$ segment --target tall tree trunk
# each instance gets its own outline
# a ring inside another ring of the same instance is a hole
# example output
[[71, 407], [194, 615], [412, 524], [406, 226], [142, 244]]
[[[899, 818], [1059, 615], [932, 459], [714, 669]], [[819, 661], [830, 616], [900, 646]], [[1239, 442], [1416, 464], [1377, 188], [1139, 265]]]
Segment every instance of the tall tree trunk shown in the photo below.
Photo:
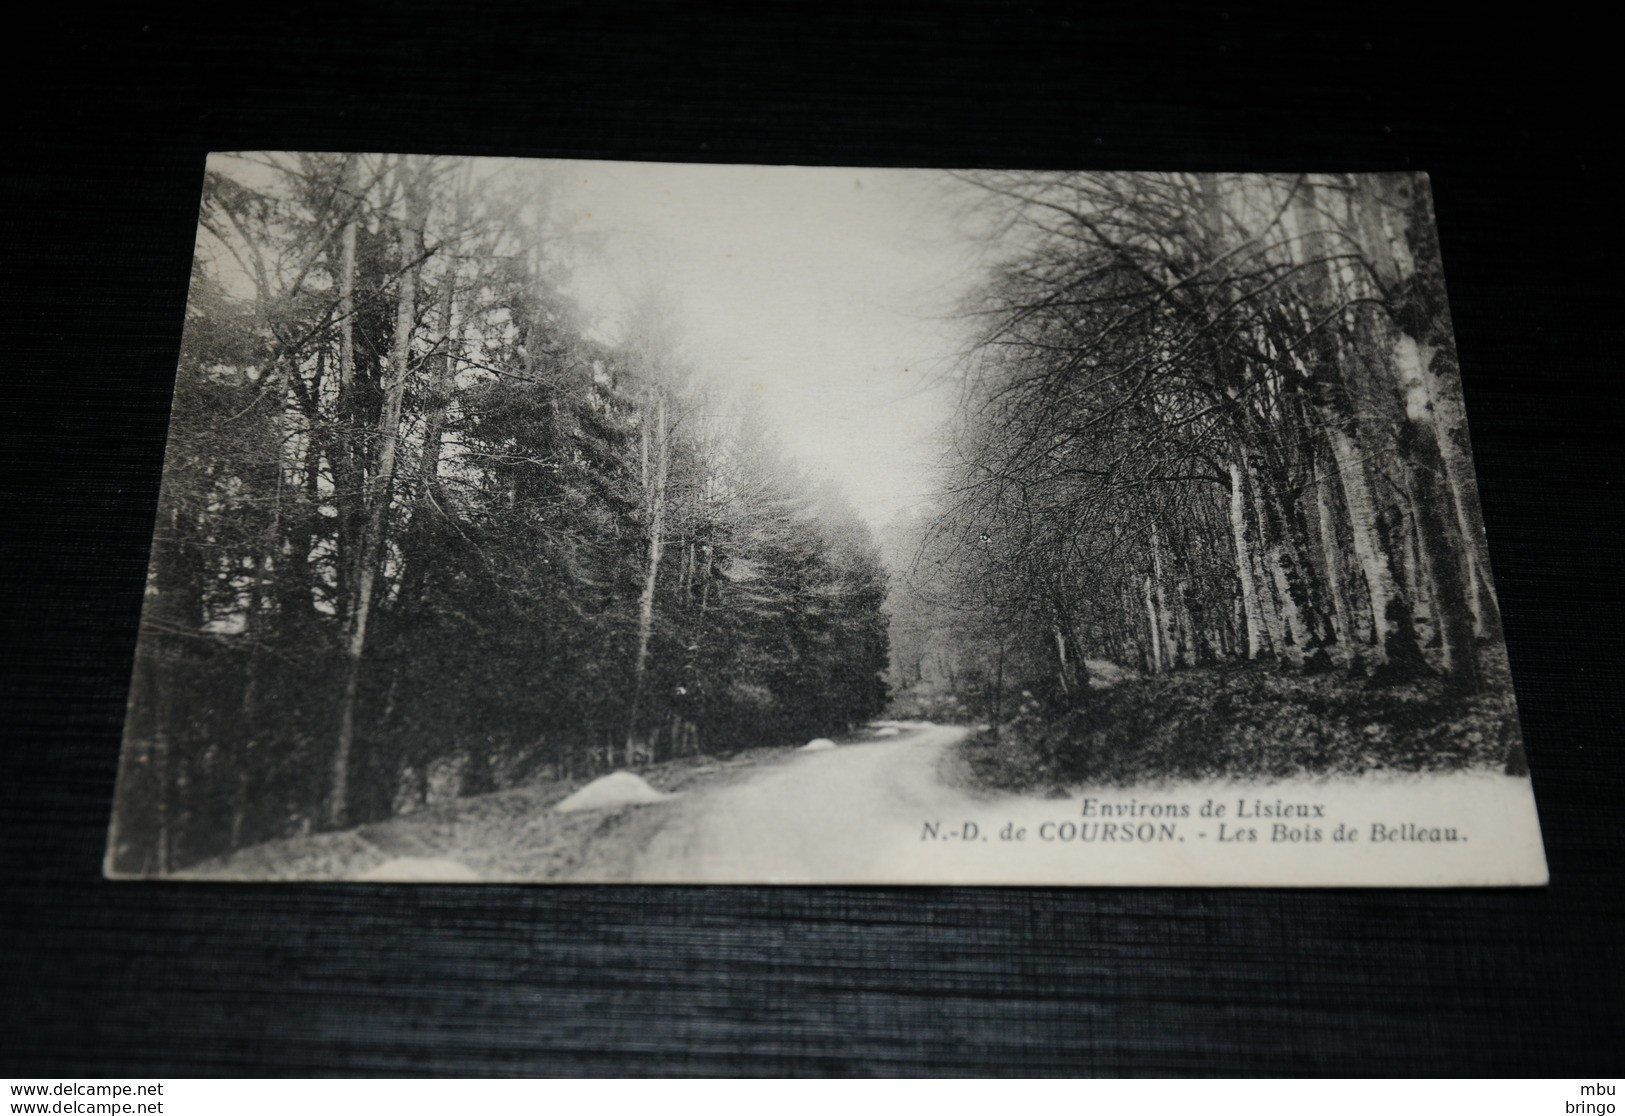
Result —
[[1247, 541], [1244, 484], [1242, 473], [1238, 464], [1232, 461], [1228, 466], [1231, 483], [1229, 510], [1246, 637], [1246, 655], [1249, 660], [1257, 659], [1262, 650], [1263, 636], [1259, 597], [1253, 571], [1250, 546]]
[[1423, 345], [1429, 359], [1419, 361], [1420, 381], [1441, 465], [1441, 485], [1448, 493], [1467, 580], [1465, 603], [1471, 613], [1474, 637], [1480, 638], [1499, 633], [1499, 621], [1492, 580], [1488, 575], [1488, 542], [1477, 512], [1477, 489], [1468, 441], [1466, 418], [1453, 351], [1453, 337], [1446, 305], [1441, 304], [1430, 330], [1417, 330], [1437, 342], [1437, 346]]
[[172, 789], [173, 781], [173, 743], [168, 726], [171, 719], [171, 690], [155, 672], [154, 677], [154, 701], [156, 712], [152, 737], [152, 753], [156, 784], [158, 791], [155, 806], [157, 824], [156, 841], [156, 867], [158, 875], [167, 875], [172, 867], [175, 799]]
[[1279, 617], [1280, 634], [1276, 641], [1276, 652], [1296, 665], [1301, 665], [1309, 644], [1309, 637], [1297, 586], [1285, 552], [1284, 525], [1272, 511], [1259, 475], [1255, 469], [1250, 469], [1253, 501], [1260, 534], [1260, 557], [1274, 587]]
[[334, 752], [328, 822], [334, 829], [345, 825], [349, 811], [349, 775], [353, 759], [357, 696], [376, 581], [381, 566], [398, 448], [400, 418], [410, 361], [410, 346], [422, 245], [420, 182], [403, 160], [402, 173], [407, 175], [401, 237], [403, 269], [398, 281], [395, 328], [390, 361], [390, 379], [380, 422], [377, 470], [365, 501], [367, 514], [347, 647], [346, 680], [341, 700], [338, 742]]
[[1398, 554], [1402, 585], [1406, 599], [1410, 602], [1413, 619], [1421, 620], [1426, 607], [1426, 621], [1430, 627], [1437, 627], [1433, 614], [1436, 591], [1423, 567], [1419, 532], [1415, 520], [1416, 495], [1410, 469], [1405, 462], [1400, 462], [1395, 470], [1399, 475], [1398, 490], [1401, 500], [1389, 507], [1386, 531], [1390, 553]]
[[[141, 760], [148, 769], [151, 789], [150, 805], [153, 828], [151, 852], [141, 861], [141, 875], [167, 875], [171, 869], [174, 798], [171, 775], [173, 744], [170, 727], [172, 686], [165, 676], [161, 660], [169, 637], [149, 631], [141, 637], [132, 687], [132, 705], [137, 701], [144, 705], [150, 719]], [[131, 793], [121, 771], [119, 804], [114, 816], [111, 857], [116, 860], [128, 823], [124, 813], [132, 809]]]
[[1326, 488], [1326, 480], [1316, 460], [1318, 453], [1311, 457], [1311, 484], [1315, 493], [1318, 530], [1328, 592], [1333, 609], [1333, 633], [1337, 646], [1336, 657], [1345, 664], [1353, 657], [1354, 626], [1345, 585], [1342, 554], [1337, 535], [1336, 522]]
[[1162, 674], [1165, 668], [1160, 619], [1155, 601], [1152, 576], [1148, 574], [1144, 579], [1143, 594], [1150, 635], [1150, 663], [1153, 673]]
[[255, 555], [242, 637], [248, 642], [245, 678], [240, 704], [242, 736], [241, 751], [232, 759], [236, 769], [229, 827], [229, 842], [232, 849], [238, 848], [248, 807], [249, 787], [263, 729], [259, 701], [263, 660], [261, 648], [275, 637], [263, 615], [268, 598], [274, 602], [280, 599], [278, 582], [287, 581], [280, 562], [284, 550], [283, 497], [284, 481], [283, 454], [287, 439], [290, 385], [298, 369], [288, 360], [279, 362], [273, 376], [279, 389], [274, 396], [272, 484], [274, 493], [271, 522], [265, 526], [262, 547]]
[[1070, 611], [1059, 594], [1055, 594], [1052, 599], [1054, 614], [1052, 628], [1056, 643], [1062, 689], [1069, 703], [1075, 703], [1090, 686], [1090, 674], [1080, 649], [1080, 645]]
[[1468, 581], [1467, 602], [1472, 614], [1474, 637], [1499, 636], [1500, 623], [1492, 579], [1489, 575], [1487, 539], [1477, 513], [1477, 490], [1470, 453], [1467, 448], [1466, 418], [1458, 387], [1439, 374], [1432, 366], [1449, 353], [1440, 352], [1422, 373], [1433, 421], [1434, 432], [1443, 463], [1443, 477], [1448, 490], [1465, 561]]
[[1372, 627], [1369, 655], [1378, 664], [1388, 663], [1395, 626], [1389, 616], [1389, 605], [1399, 597], [1388, 554], [1382, 543], [1377, 524], [1378, 513], [1362, 458], [1350, 434], [1339, 425], [1333, 424], [1327, 428], [1328, 442], [1331, 448], [1347, 511], [1354, 551], [1366, 583]]
[[[1380, 228], [1386, 237], [1375, 246], [1394, 282], [1389, 288], [1391, 313], [1401, 335], [1394, 345], [1394, 362], [1405, 404], [1405, 433], [1415, 450], [1420, 499], [1426, 502], [1417, 520], [1423, 546], [1432, 556], [1439, 595], [1437, 625], [1445, 648], [1448, 674], [1460, 685], [1474, 689], [1480, 681], [1471, 640], [1499, 629], [1488, 565], [1487, 540], [1476, 512], [1476, 495], [1448, 301], [1439, 271], [1435, 220], [1426, 183], [1410, 177], [1381, 183], [1397, 203], [1381, 210], [1392, 217]], [[1420, 240], [1420, 252], [1412, 251], [1411, 236]]]
[[666, 505], [666, 487], [669, 469], [669, 440], [665, 391], [661, 389], [656, 392], [655, 427], [653, 433], [654, 475], [648, 492], [649, 508], [649, 535], [644, 585], [639, 601], [637, 642], [632, 692], [625, 743], [626, 765], [631, 766], [634, 761], [638, 725], [644, 694], [659, 569], [663, 554]]
[[456, 271], [451, 268], [445, 277], [442, 301], [440, 308], [444, 334], [433, 387], [433, 398], [425, 420], [424, 444], [421, 469], [424, 494], [429, 495], [438, 487], [438, 468], [443, 442], [445, 421], [455, 386], [455, 371], [453, 359], [453, 348], [456, 341], [453, 324]]
[[1403, 438], [1415, 464], [1412, 481], [1418, 490], [1414, 503], [1422, 559], [1434, 591], [1433, 609], [1445, 674], [1457, 688], [1473, 692], [1481, 683], [1473, 641], [1474, 614], [1468, 538], [1458, 537], [1452, 529], [1457, 521], [1427, 391], [1425, 371], [1430, 355], [1411, 336], [1402, 334], [1394, 344], [1393, 359], [1405, 391], [1406, 413]]
[[[313, 589], [315, 578], [310, 559], [320, 527], [322, 437], [318, 429], [318, 404], [315, 399], [326, 370], [326, 350], [322, 348], [317, 351], [314, 392], [298, 395], [301, 424], [298, 455], [292, 464], [290, 486], [290, 511], [284, 521], [277, 577], [277, 593], [280, 629], [290, 638], [312, 618], [314, 602]], [[301, 373], [296, 364], [290, 371], [290, 382], [297, 383]]]
[[1478, 547], [1470, 542], [1473, 536], [1471, 517], [1467, 511], [1454, 474], [1449, 477], [1450, 493], [1458, 530], [1463, 541], [1468, 579], [1468, 602], [1471, 609], [1474, 638], [1485, 638], [1498, 628], [1498, 620], [1491, 621], [1494, 595], [1491, 581], [1483, 565]]
[[1177, 650], [1179, 646], [1177, 627], [1178, 622], [1168, 605], [1165, 587], [1160, 534], [1154, 521], [1151, 526], [1152, 574], [1156, 611], [1161, 623], [1159, 634], [1162, 646], [1162, 656], [1166, 669], [1173, 669], [1177, 664]]
[[258, 651], [251, 646], [240, 704], [244, 736], [241, 749], [233, 758], [233, 782], [227, 847], [232, 850], [240, 849], [250, 796], [250, 782], [259, 773], [253, 770], [256, 760], [259, 711], [258, 698], [260, 668]]
[[[339, 380], [336, 404], [338, 419], [331, 447], [337, 517], [338, 555], [337, 588], [344, 610], [339, 618], [348, 626], [355, 595], [354, 584], [361, 543], [356, 533], [362, 519], [357, 513], [364, 503], [365, 468], [356, 432], [359, 421], [356, 396], [355, 283], [359, 198], [351, 200], [351, 209], [340, 233], [339, 292], [337, 311], [339, 335]], [[356, 190], [355, 160], [347, 157], [341, 179], [341, 190]]]
[[[148, 720], [143, 760], [150, 772], [150, 802], [142, 802], [139, 808], [152, 810], [153, 844], [150, 856], [143, 859], [141, 873], [167, 874], [172, 868], [178, 807], [174, 784], [176, 663], [184, 654], [186, 635], [197, 631], [203, 620], [200, 571], [184, 540], [192, 537], [193, 524], [187, 522], [169, 486], [175, 482], [168, 480], [161, 496], [151, 555], [153, 593], [144, 607], [132, 688], [132, 717], [137, 703], [144, 707]], [[121, 780], [112, 843], [116, 854], [125, 825], [122, 816], [132, 807], [127, 786]]]
[[[1354, 554], [1365, 582], [1372, 621], [1366, 656], [1380, 664], [1388, 662], [1393, 627], [1388, 618], [1389, 604], [1396, 599], [1392, 568], [1381, 542], [1378, 513], [1359, 447], [1360, 430], [1350, 382], [1363, 366], [1341, 333], [1343, 326], [1316, 317], [1326, 309], [1345, 303], [1357, 294], [1358, 273], [1342, 256], [1348, 255], [1348, 230], [1357, 220], [1350, 182], [1305, 175], [1299, 182], [1290, 212], [1300, 233], [1294, 258], [1303, 264], [1308, 300], [1304, 312], [1313, 367], [1303, 366], [1308, 379], [1310, 412], [1324, 428], [1350, 523]], [[1312, 474], [1325, 580], [1332, 611], [1331, 626], [1339, 660], [1351, 669], [1361, 661], [1354, 605], [1319, 452], [1311, 446], [1307, 453]], [[1340, 223], [1329, 215], [1341, 208], [1344, 220]]]

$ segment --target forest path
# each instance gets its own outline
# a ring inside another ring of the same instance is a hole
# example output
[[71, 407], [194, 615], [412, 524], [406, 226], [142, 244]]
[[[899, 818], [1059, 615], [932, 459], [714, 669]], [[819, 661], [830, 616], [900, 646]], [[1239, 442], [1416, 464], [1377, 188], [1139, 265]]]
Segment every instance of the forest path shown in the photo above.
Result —
[[892, 883], [910, 880], [909, 862], [918, 853], [921, 818], [953, 817], [975, 800], [942, 780], [948, 750], [970, 731], [964, 727], [927, 725], [892, 739], [842, 745], [832, 750], [809, 753], [770, 767], [740, 783], [685, 795], [669, 802], [630, 811], [617, 826], [595, 833], [592, 847], [570, 878], [580, 881], [716, 883]]

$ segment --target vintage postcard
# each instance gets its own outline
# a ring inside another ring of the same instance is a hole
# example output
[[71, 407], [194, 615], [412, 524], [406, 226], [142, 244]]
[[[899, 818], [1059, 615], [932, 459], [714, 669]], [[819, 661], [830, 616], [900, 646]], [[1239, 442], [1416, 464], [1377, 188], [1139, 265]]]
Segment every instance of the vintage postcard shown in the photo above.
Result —
[[1429, 186], [1421, 175], [937, 171], [496, 160], [371, 154], [241, 153], [210, 157], [106, 868], [117, 879], [895, 884], [1535, 885], [1547, 877], [1480, 511]]

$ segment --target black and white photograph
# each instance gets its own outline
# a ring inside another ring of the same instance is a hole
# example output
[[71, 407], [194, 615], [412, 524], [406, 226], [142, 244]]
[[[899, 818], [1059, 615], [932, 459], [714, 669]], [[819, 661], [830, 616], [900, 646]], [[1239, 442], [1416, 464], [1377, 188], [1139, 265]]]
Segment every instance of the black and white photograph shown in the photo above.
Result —
[[1430, 185], [1423, 174], [965, 171], [246, 151], [209, 157], [105, 870], [111, 879], [624, 883], [1449, 886], [1542, 885], [1546, 869], [1483, 524]]
[[1590, 11], [1043, 3], [496, 4], [42, 7], [17, 24], [0, 210], [6, 443], [0, 743], [0, 1091], [19, 1109], [124, 1107], [154, 1113], [515, 1108], [896, 1110], [901, 1089], [933, 1116], [1011, 1107], [1599, 1114], [1616, 1102], [1625, 1041], [1625, 748], [1625, 468], [1614, 46]]

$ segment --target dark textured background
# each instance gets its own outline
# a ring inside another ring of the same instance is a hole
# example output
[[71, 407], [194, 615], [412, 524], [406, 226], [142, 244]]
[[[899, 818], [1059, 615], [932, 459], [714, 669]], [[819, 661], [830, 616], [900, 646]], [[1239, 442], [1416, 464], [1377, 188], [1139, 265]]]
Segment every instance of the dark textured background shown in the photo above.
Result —
[[[223, 4], [188, 14], [127, 5], [108, 15], [55, 6], [32, 31], [8, 25], [1, 245], [4, 563], [3, 856], [0, 877], [0, 1074], [1303, 1073], [1613, 1075], [1625, 1060], [1621, 709], [1620, 282], [1617, 67], [1602, 29], [1548, 5], [1467, 25], [1344, 5], [1297, 5], [1297, 18], [1265, 20], [1211, 9], [1074, 10], [981, 2], [894, 4], [882, 12], [762, 4], [723, 16], [695, 5], [626, 9], [590, 4], [427, 5], [406, 1], [363, 11], [339, 5]], [[255, 887], [106, 884], [98, 874], [184, 300], [203, 152], [211, 148], [284, 148], [895, 165], [1324, 170], [1424, 168], [1432, 173], [1494, 560], [1554, 881], [1546, 891], [1416, 891]]]

